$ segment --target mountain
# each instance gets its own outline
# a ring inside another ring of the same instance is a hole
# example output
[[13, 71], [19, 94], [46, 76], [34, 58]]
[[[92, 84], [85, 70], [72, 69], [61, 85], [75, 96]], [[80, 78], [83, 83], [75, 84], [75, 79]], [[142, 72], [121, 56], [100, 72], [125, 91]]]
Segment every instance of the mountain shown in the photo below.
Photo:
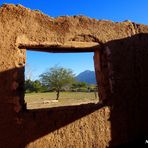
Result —
[[76, 76], [76, 80], [80, 81], [81, 82], [85, 82], [89, 84], [96, 84], [96, 80], [95, 73], [94, 71], [86, 70], [82, 72]]

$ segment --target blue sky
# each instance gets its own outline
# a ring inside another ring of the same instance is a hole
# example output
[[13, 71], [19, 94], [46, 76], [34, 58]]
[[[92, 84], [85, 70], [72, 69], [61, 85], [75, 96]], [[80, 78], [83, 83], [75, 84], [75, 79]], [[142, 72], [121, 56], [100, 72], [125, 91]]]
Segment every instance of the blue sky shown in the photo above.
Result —
[[47, 70], [51, 67], [56, 66], [54, 65], [61, 66], [67, 68], [69, 68], [73, 70], [73, 71], [76, 75], [85, 70], [94, 70], [93, 57], [93, 53], [54, 53], [36, 52], [29, 52], [31, 51], [27, 52], [27, 59], [26, 72], [26, 76], [31, 73], [31, 78], [34, 79], [38, 78], [38, 74], [39, 75]]
[[[48, 15], [54, 17], [66, 15], [85, 15], [92, 18], [110, 20], [118, 22], [126, 20], [130, 20], [136, 22], [136, 23], [147, 24], [148, 26], [148, 0], [93, 0], [40, 0], [1, 0], [0, 5], [4, 3], [7, 3], [20, 4], [31, 9], [35, 9], [39, 10]], [[94, 69], [93, 64], [93, 54], [91, 53], [79, 54], [52, 54], [37, 52], [27, 52], [27, 62], [29, 66], [25, 66], [29, 68], [31, 72], [32, 70], [32, 77], [33, 79], [37, 78], [39, 74], [45, 71], [46, 69], [51, 67], [55, 65], [64, 66], [64, 67], [73, 69], [76, 74], [77, 74], [87, 69], [92, 70]]]

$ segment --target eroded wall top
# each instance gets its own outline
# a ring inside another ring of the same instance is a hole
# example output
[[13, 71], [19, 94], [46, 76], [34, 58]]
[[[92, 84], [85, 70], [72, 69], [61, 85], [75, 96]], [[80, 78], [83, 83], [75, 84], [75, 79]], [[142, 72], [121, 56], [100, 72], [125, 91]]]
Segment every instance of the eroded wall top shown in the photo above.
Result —
[[[78, 41], [86, 41], [100, 42], [105, 43], [105, 42], [117, 39], [125, 38], [131, 36], [140, 32], [148, 32], [148, 26], [138, 25], [129, 21], [122, 22], [116, 23], [111, 21], [101, 20], [92, 19], [84, 16], [68, 16], [53, 18], [47, 16], [38, 11], [35, 10], [33, 11], [24, 7], [20, 5], [14, 5], [11, 4], [7, 5], [3, 5], [0, 9], [0, 31], [2, 35], [1, 37], [1, 41], [4, 41], [3, 37], [7, 38], [7, 43], [9, 37], [9, 42], [13, 43], [18, 42], [24, 40], [24, 43], [27, 39], [28, 40], [32, 42], [40, 42], [38, 43], [45, 42], [55, 42]], [[16, 38], [19, 39], [16, 42]]]

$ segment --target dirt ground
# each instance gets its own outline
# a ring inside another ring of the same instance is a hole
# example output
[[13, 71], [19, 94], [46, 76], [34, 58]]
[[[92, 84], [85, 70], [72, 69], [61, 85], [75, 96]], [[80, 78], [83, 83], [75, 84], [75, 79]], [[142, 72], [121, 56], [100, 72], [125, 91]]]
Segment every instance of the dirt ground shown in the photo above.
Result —
[[50, 92], [46, 93], [27, 93], [25, 96], [25, 101], [27, 104], [27, 109], [31, 109], [44, 108], [50, 108], [60, 106], [69, 106], [83, 104], [92, 103], [96, 103], [100, 100], [99, 99], [97, 94], [96, 97], [94, 92], [62, 92], [60, 93], [60, 97], [58, 101], [56, 99], [56, 93], [54, 92]]

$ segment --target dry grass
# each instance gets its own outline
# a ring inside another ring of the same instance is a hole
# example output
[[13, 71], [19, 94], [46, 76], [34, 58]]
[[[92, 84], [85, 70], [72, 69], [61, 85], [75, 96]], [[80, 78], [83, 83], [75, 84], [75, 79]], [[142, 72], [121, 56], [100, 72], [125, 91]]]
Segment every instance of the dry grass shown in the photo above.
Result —
[[29, 93], [25, 95], [25, 101], [27, 104], [27, 108], [29, 109], [44, 108], [48, 108], [60, 106], [69, 106], [82, 104], [91, 103], [97, 103], [99, 99], [98, 96], [96, 99], [94, 92], [62, 92], [60, 93], [60, 97], [58, 102], [55, 101], [56, 97], [56, 93], [54, 92], [49, 92], [45, 93]]

